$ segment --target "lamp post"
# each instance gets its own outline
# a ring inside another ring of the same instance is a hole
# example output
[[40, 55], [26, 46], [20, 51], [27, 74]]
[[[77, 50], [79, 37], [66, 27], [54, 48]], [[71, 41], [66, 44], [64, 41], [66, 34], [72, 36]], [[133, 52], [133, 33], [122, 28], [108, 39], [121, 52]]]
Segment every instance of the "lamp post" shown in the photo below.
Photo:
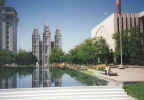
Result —
[[[120, 67], [123, 67], [123, 56], [122, 43], [122, 31], [120, 31], [120, 51], [121, 59], [121, 63]], [[121, 18], [121, 15], [120, 16]]]
[[118, 13], [120, 20], [120, 29], [121, 27], [120, 32], [120, 51], [121, 61], [120, 68], [123, 68], [123, 57], [121, 56], [123, 56], [122, 43], [122, 22], [121, 18], [122, 20], [121, 11], [121, 0], [117, 0], [116, 4], [117, 3], [118, 10], [117, 14]]

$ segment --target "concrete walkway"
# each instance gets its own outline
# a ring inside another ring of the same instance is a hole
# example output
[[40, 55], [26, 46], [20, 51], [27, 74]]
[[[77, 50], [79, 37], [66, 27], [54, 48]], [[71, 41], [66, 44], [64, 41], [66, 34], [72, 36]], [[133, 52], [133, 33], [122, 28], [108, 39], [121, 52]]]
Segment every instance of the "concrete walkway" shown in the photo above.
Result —
[[94, 72], [95, 76], [97, 77], [111, 81], [117, 82], [117, 83], [132, 82], [144, 82], [144, 68], [129, 68], [123, 69], [114, 68], [110, 69], [113, 70], [111, 71], [118, 74], [118, 76], [108, 76], [104, 74], [104, 72], [93, 70], [90, 69], [90, 71]]
[[124, 90], [122, 88], [118, 87], [99, 86], [89, 86], [91, 87], [85, 86], [81, 86], [83, 87], [62, 87], [56, 88], [58, 87], [45, 88], [27, 89], [11, 89], [5, 90], [7, 89], [1, 90], [0, 91], [0, 100], [133, 100], [132, 98], [128, 97]]
[[99, 77], [97, 78], [102, 79], [108, 81], [108, 85], [106, 86], [114, 86], [121, 87], [122, 89], [123, 85], [123, 82], [118, 81], [111, 78], [110, 76], [104, 75], [104, 72], [99, 71], [91, 69], [88, 70], [94, 73], [94, 76]]
[[[100, 78], [101, 79], [107, 80], [109, 82], [107, 86], [115, 86], [123, 88], [123, 86], [125, 82], [144, 82], [144, 68], [128, 68], [124, 69], [112, 68], [112, 72], [116, 73], [119, 75], [117, 76], [110, 76], [103, 74], [105, 73], [100, 71], [89, 69], [89, 71], [92, 71], [96, 77]], [[137, 100], [134, 98], [129, 96], [131, 99], [132, 100]]]
[[114, 68], [113, 67], [112, 72], [114, 72], [118, 73], [118, 76], [112, 76], [111, 78], [118, 81], [123, 82], [144, 82], [144, 68], [132, 68], [120, 69]]

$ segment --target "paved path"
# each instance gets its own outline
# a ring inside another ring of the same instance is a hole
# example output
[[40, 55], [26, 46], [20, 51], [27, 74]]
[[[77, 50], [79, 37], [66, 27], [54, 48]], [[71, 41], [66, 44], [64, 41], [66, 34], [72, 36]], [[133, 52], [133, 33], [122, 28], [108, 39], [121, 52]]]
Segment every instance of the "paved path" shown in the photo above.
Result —
[[118, 76], [110, 76], [104, 75], [104, 72], [93, 70], [89, 70], [92, 71], [93, 71], [97, 77], [112, 81], [114, 81], [118, 83], [131, 82], [144, 82], [144, 68], [129, 68], [123, 69], [114, 68], [110, 69], [113, 70], [111, 71], [118, 74]]
[[117, 80], [123, 82], [142, 82], [143, 81], [144, 83], [144, 68], [131, 68], [121, 69], [113, 68], [112, 71], [118, 73], [118, 76], [115, 76], [111, 77], [112, 79]]
[[0, 91], [0, 100], [133, 100], [132, 98], [128, 97], [124, 90], [122, 88], [118, 87], [99, 86], [95, 86], [87, 87], [89, 86], [85, 86], [81, 87], [63, 87], [55, 88], [57, 87], [45, 88], [27, 89], [11, 89], [5, 90], [7, 89], [1, 90]]
[[100, 79], [102, 79], [108, 81], [108, 85], [106, 86], [112, 86], [123, 87], [123, 82], [118, 81], [111, 78], [110, 76], [104, 75], [104, 72], [99, 71], [91, 69], [88, 70], [91, 71], [95, 74], [93, 75], [97, 77]]

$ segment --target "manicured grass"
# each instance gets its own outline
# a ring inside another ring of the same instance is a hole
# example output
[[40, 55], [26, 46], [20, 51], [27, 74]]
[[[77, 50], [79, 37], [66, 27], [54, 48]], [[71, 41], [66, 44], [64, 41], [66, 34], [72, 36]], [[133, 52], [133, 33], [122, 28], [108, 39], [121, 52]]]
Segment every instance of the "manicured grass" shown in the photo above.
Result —
[[85, 74], [92, 75], [94, 75], [94, 73], [90, 71], [85, 70], [81, 70], [83, 71], [79, 71]]
[[127, 91], [128, 95], [129, 95], [138, 99], [139, 100], [144, 100], [144, 82], [140, 82], [142, 83], [127, 83], [124, 85], [124, 89]]

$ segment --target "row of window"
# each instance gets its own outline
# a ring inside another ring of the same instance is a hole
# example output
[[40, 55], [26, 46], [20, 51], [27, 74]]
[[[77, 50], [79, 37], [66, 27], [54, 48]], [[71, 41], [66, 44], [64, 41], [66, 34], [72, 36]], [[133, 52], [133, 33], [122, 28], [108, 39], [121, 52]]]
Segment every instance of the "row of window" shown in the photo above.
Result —
[[[137, 18], [135, 17], [118, 17], [117, 20], [117, 31], [119, 32], [123, 30], [127, 30], [133, 27], [136, 27], [137, 25]], [[125, 19], [124, 20], [124, 18], [125, 18]], [[138, 21], [138, 23], [139, 23], [139, 22]], [[133, 24], [134, 24], [134, 25], [133, 26]]]

